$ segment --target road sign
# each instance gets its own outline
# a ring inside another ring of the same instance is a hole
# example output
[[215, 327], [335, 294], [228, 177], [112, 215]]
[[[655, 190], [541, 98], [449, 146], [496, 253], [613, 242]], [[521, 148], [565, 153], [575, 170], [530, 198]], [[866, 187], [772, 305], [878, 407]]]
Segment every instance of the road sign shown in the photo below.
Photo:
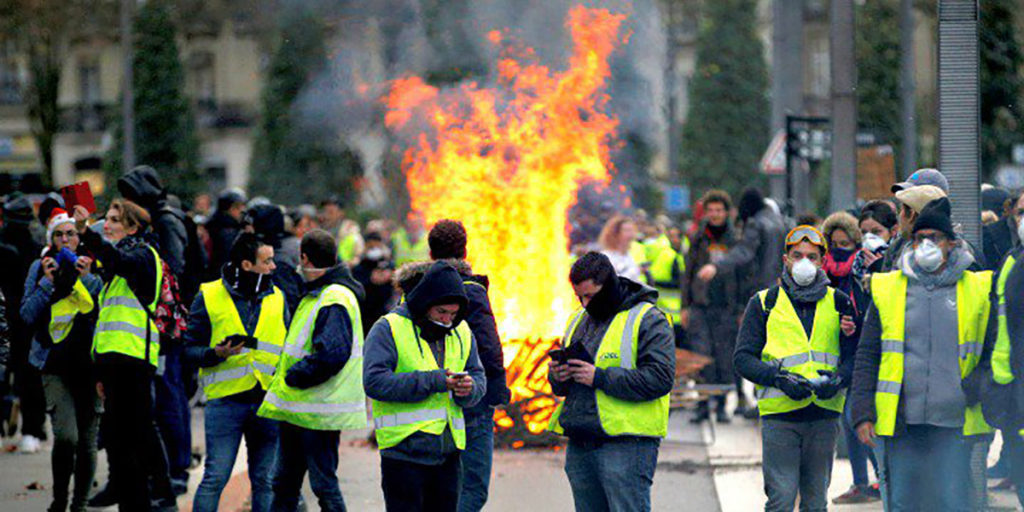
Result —
[[768, 175], [784, 175], [786, 171], [785, 144], [785, 134], [784, 130], [779, 130], [773, 138], [768, 148], [761, 159], [759, 167], [761, 172]]

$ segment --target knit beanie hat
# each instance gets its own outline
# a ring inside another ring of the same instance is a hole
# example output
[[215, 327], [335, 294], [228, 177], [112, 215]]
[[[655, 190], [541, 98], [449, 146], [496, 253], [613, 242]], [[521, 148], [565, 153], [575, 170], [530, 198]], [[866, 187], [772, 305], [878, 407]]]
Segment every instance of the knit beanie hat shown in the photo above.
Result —
[[53, 235], [54, 231], [60, 226], [64, 224], [70, 224], [74, 225], [75, 221], [63, 208], [54, 208], [47, 223], [47, 244], [52, 243]]
[[929, 202], [922, 210], [914, 224], [913, 229], [913, 234], [923, 229], [933, 229], [941, 232], [951, 239], [955, 239], [955, 234], [951, 217], [951, 206], [948, 198], [943, 197]]

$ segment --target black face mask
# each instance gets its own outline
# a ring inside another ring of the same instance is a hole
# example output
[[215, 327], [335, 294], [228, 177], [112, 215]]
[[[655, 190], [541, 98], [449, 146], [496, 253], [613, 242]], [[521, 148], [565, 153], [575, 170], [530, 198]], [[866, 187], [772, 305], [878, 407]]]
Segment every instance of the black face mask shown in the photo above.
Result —
[[584, 308], [589, 316], [597, 320], [605, 320], [615, 315], [619, 310], [621, 303], [621, 295], [618, 276], [613, 275], [606, 280], [599, 292], [595, 294]]
[[444, 340], [454, 328], [454, 322], [451, 326], [447, 327], [438, 324], [426, 318], [424, 318], [415, 322], [420, 332], [420, 336], [425, 340], [429, 342], [438, 342]]

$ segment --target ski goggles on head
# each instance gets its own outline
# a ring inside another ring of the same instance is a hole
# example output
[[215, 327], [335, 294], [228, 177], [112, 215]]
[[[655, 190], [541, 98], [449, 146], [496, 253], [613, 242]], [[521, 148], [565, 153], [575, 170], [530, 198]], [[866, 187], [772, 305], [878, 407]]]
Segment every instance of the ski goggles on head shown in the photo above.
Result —
[[828, 244], [821, 232], [815, 227], [807, 225], [802, 225], [794, 228], [786, 235], [785, 244], [787, 249], [791, 246], [799, 243], [805, 241], [823, 248], [826, 252], [828, 249]]

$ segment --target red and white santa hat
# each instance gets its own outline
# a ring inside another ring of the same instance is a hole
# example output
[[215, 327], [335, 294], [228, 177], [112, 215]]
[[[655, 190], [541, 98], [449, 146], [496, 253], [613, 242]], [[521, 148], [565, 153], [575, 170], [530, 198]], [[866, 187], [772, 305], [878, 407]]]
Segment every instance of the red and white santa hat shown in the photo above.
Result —
[[54, 208], [51, 213], [47, 225], [47, 242], [52, 244], [54, 230], [64, 224], [70, 224], [74, 225], [75, 223], [74, 219], [63, 209], [59, 208]]

